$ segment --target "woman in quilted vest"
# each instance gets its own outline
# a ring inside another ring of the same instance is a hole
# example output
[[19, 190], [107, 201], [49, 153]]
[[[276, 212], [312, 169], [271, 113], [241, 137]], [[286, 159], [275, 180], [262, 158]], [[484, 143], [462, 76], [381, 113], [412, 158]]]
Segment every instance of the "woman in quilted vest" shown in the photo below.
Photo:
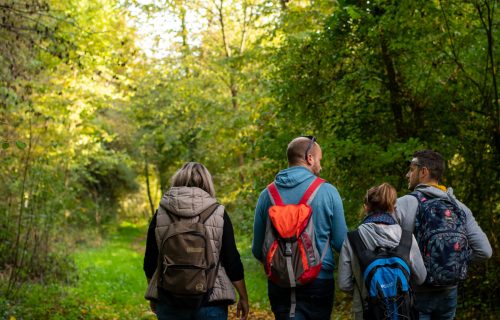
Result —
[[212, 177], [206, 167], [199, 163], [190, 162], [185, 164], [172, 178], [171, 188], [164, 194], [149, 226], [144, 261], [144, 271], [149, 284], [145, 296], [150, 302], [151, 309], [159, 320], [170, 319], [187, 319], [191, 320], [206, 319], [228, 319], [228, 306], [237, 300], [233, 287], [238, 291], [237, 318], [246, 319], [249, 309], [243, 266], [235, 242], [232, 223], [224, 207], [217, 203]]

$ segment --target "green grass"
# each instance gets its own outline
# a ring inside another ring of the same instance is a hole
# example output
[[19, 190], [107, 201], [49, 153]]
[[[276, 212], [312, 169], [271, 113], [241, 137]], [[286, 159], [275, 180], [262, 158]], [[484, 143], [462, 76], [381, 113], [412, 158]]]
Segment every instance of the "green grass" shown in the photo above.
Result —
[[[78, 269], [79, 278], [77, 286], [70, 288], [70, 294], [81, 298], [84, 302], [79, 319], [156, 319], [149, 310], [148, 303], [144, 300], [143, 295], [146, 288], [146, 283], [144, 273], [142, 269], [146, 230], [146, 226], [137, 226], [129, 224], [122, 224], [115, 233], [100, 246], [95, 248], [84, 248], [75, 253], [75, 259]], [[260, 310], [265, 312], [259, 312], [260, 317], [266, 317], [266, 310], [270, 310], [267, 294], [267, 282], [261, 265], [253, 257], [251, 253], [250, 239], [241, 238], [238, 246], [245, 269], [245, 276], [251, 309], [255, 311]]]
[[70, 294], [81, 298], [85, 303], [81, 310], [82, 319], [141, 319], [154, 318], [148, 310], [148, 305], [143, 296], [146, 286], [146, 282], [142, 268], [144, 244], [144, 240], [137, 240], [145, 237], [145, 232], [143, 228], [128, 224], [122, 224], [114, 235], [107, 239], [101, 247], [81, 250], [75, 253], [75, 261], [78, 268], [78, 285], [69, 289]]
[[[77, 269], [77, 275], [72, 284], [51, 284], [47, 285], [33, 284], [23, 284], [12, 299], [0, 298], [0, 318], [9, 320], [30, 319], [122, 319], [157, 319], [150, 311], [148, 303], [143, 296], [146, 286], [146, 281], [142, 268], [145, 232], [145, 226], [137, 226], [129, 224], [122, 224], [112, 235], [98, 246], [87, 246], [79, 248], [73, 253]], [[88, 239], [87, 243], [92, 243], [94, 239]]]
[[[85, 242], [86, 244], [76, 249], [72, 254], [78, 271], [71, 285], [62, 283], [46, 285], [25, 283], [21, 286], [16, 296], [8, 300], [0, 296], [0, 319], [16, 320], [23, 319], [80, 319], [84, 320], [105, 319], [157, 319], [149, 310], [149, 304], [143, 297], [146, 287], [146, 280], [142, 269], [145, 244], [146, 226], [123, 223], [103, 241], [97, 241], [90, 236]], [[265, 276], [261, 265], [251, 255], [250, 240], [242, 238], [238, 245], [245, 268], [245, 275], [251, 308], [254, 319], [264, 319], [269, 318], [269, 304], [267, 296], [267, 286]], [[234, 317], [232, 309], [230, 318]]]
[[245, 269], [245, 280], [249, 297], [249, 301], [253, 309], [270, 310], [269, 300], [267, 294], [267, 282], [262, 265], [254, 258], [251, 252], [251, 239], [246, 237], [237, 237], [238, 241], [237, 246], [241, 256], [241, 259]]

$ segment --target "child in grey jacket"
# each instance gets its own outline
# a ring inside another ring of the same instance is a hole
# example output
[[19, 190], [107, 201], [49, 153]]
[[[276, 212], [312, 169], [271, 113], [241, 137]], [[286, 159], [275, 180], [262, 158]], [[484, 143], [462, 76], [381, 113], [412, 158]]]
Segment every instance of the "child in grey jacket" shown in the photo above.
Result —
[[[362, 241], [369, 250], [374, 250], [378, 247], [391, 248], [398, 246], [401, 238], [402, 230], [400, 226], [396, 221], [394, 214], [397, 194], [395, 189], [389, 183], [385, 183], [379, 186], [368, 189], [364, 202], [364, 208], [366, 215], [362, 223], [358, 228]], [[354, 319], [363, 319], [363, 302], [368, 295], [363, 279], [359, 262], [353, 251], [350, 241], [346, 239], [343, 244], [340, 256], [338, 281], [340, 290], [353, 294], [353, 299], [352, 310]], [[411, 272], [411, 281], [420, 285], [426, 278], [426, 270], [415, 238], [412, 235], [412, 243], [408, 262]]]

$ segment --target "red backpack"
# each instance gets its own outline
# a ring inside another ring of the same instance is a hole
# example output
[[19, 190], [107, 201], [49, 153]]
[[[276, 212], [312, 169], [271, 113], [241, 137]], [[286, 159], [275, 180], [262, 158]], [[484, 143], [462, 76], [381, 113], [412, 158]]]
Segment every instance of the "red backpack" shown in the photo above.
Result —
[[[316, 178], [307, 189], [298, 204], [284, 204], [274, 182], [267, 187], [273, 205], [269, 209], [269, 219], [267, 220], [265, 236], [263, 247], [264, 266], [267, 277], [274, 283], [281, 287], [288, 288], [293, 288], [310, 282], [316, 278], [320, 271], [329, 240], [325, 244], [322, 255], [320, 256], [315, 243], [315, 231], [314, 224], [311, 218], [313, 213], [310, 204], [324, 180], [320, 178]], [[295, 308], [295, 291], [292, 290], [290, 317], [294, 318]]]

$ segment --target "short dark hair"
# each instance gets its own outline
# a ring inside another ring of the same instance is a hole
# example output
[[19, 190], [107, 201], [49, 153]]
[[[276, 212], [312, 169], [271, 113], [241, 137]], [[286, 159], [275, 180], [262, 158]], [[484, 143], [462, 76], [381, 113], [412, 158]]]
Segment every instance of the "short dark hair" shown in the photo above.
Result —
[[429, 170], [431, 178], [440, 181], [443, 175], [445, 168], [445, 163], [444, 159], [441, 154], [432, 150], [420, 150], [413, 153], [413, 157], [417, 159], [416, 165], [420, 167], [425, 167]]
[[[315, 139], [313, 140], [310, 138], [305, 136], [301, 136], [294, 139], [288, 144], [287, 151], [287, 157], [289, 165], [295, 165], [304, 162], [306, 156], [307, 159], [306, 150], [308, 154], [314, 150], [316, 144]], [[307, 150], [309, 145], [313, 141], [312, 145], [309, 151]]]

